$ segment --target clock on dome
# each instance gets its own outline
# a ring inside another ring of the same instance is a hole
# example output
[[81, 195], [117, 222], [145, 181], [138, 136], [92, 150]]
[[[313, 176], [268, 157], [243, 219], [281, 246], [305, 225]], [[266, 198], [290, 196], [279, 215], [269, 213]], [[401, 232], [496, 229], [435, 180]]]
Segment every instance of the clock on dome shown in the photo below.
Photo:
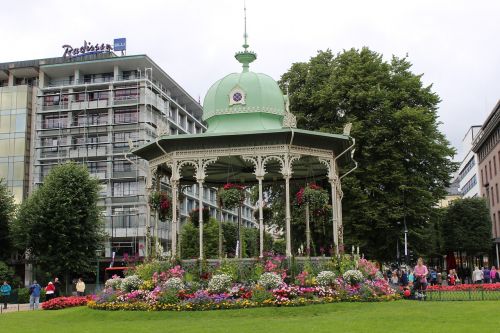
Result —
[[229, 105], [243, 104], [244, 106], [245, 102], [245, 96], [246, 98], [244, 91], [238, 86], [234, 88], [233, 88], [229, 94]]

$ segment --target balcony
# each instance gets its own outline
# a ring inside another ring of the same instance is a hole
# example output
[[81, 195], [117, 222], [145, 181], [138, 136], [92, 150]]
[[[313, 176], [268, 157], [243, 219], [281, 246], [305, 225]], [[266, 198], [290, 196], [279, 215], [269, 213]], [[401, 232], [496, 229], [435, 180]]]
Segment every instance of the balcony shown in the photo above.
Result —
[[107, 151], [106, 147], [100, 146], [98, 147], [79, 147], [75, 149], [70, 149], [69, 152], [69, 157], [72, 158], [84, 157], [101, 156], [106, 156], [107, 152]]

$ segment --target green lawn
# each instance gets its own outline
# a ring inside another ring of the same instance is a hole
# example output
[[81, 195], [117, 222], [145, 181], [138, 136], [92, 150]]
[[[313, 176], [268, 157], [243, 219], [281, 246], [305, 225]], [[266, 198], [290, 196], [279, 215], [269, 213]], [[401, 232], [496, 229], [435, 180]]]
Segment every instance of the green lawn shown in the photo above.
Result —
[[63, 333], [80, 332], [119, 332], [123, 333], [134, 332], [229, 332], [234, 333], [253, 332], [284, 332], [288, 333], [329, 332], [366, 333], [409, 332], [468, 332], [500, 332], [500, 318], [497, 314], [500, 307], [500, 302], [494, 301], [459, 302], [432, 302], [399, 301], [383, 303], [342, 303], [291, 308], [268, 308], [199, 312], [112, 312], [93, 310], [83, 307], [64, 310], [11, 313], [0, 315], [0, 331], [8, 333], [21, 332], [25, 333], [34, 332]]

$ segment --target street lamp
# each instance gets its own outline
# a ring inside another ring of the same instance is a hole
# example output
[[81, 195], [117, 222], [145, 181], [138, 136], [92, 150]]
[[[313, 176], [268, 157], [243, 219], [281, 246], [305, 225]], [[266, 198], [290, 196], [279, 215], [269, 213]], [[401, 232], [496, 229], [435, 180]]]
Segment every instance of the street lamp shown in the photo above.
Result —
[[96, 282], [95, 291], [96, 293], [100, 291], [100, 278], [99, 274], [100, 270], [100, 258], [102, 254], [102, 249], [97, 249], [96, 252], [96, 259], [97, 263], [96, 272]]

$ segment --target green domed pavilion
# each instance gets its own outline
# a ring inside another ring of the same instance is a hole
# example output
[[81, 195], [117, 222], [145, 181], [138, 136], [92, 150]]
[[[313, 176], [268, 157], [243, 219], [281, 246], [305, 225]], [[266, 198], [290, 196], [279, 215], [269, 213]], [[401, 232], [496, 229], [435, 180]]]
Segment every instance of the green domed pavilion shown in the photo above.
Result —
[[[197, 183], [200, 188], [204, 186], [217, 187], [229, 182], [251, 185], [259, 184], [259, 203], [260, 257], [264, 253], [263, 236], [264, 231], [262, 190], [263, 184], [283, 182], [285, 186], [286, 200], [286, 221], [285, 236], [287, 257], [292, 256], [290, 225], [291, 200], [290, 195], [290, 180], [306, 180], [311, 177], [317, 178], [327, 178], [331, 186], [331, 203], [333, 211], [332, 230], [336, 251], [342, 251], [342, 225], [341, 202], [342, 197], [340, 167], [356, 164], [351, 158], [355, 142], [346, 129], [345, 134], [331, 134], [297, 129], [295, 118], [289, 110], [288, 97], [283, 94], [276, 81], [268, 75], [250, 71], [250, 64], [258, 58], [256, 54], [248, 50], [245, 31], [244, 51], [236, 53], [235, 57], [242, 65], [242, 72], [232, 73], [215, 82], [208, 90], [203, 103], [204, 112], [203, 118], [207, 126], [206, 132], [197, 134], [161, 135], [154, 141], [132, 150], [132, 153], [149, 162], [149, 188], [151, 188], [153, 174], [166, 174], [172, 190], [172, 256], [176, 258], [178, 225], [177, 200], [180, 185]], [[199, 213], [200, 247], [199, 259], [203, 258], [203, 220]], [[198, 207], [203, 210], [203, 193], [201, 189]]]

